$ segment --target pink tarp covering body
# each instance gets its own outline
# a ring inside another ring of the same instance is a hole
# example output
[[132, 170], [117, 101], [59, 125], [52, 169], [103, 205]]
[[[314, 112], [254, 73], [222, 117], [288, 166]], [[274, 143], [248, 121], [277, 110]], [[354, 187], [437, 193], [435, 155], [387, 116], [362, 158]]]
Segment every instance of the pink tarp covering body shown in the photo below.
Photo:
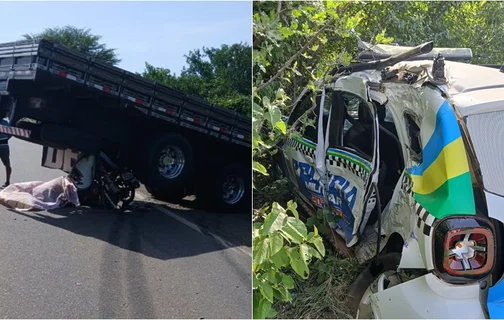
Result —
[[76, 187], [68, 177], [60, 177], [47, 182], [36, 181], [11, 184], [0, 192], [0, 204], [13, 208], [20, 211], [37, 210], [49, 210], [59, 208], [71, 203], [76, 206], [80, 205]]

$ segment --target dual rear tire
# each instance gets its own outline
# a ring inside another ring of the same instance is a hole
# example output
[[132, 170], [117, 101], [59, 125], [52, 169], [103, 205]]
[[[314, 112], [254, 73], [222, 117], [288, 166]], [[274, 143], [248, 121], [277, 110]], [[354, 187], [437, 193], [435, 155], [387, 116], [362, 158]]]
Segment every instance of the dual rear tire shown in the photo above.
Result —
[[151, 144], [147, 146], [146, 159], [141, 165], [144, 169], [140, 171], [144, 174], [141, 178], [145, 183], [147, 189], [155, 198], [170, 202], [177, 202], [184, 198], [194, 186], [197, 200], [205, 210], [228, 212], [238, 212], [251, 209], [251, 169], [239, 163], [232, 163], [217, 169], [213, 166], [206, 166], [200, 165], [200, 169], [195, 167], [194, 151], [190, 143], [181, 135], [174, 132], [157, 137]]

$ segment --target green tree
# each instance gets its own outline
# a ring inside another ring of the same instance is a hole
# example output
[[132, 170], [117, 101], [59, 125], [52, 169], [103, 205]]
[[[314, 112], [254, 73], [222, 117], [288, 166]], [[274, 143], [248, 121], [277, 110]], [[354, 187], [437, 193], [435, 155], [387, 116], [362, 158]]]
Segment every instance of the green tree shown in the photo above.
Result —
[[64, 46], [78, 51], [91, 56], [104, 62], [116, 65], [121, 61], [115, 51], [116, 49], [107, 48], [105, 44], [100, 42], [101, 36], [92, 34], [90, 29], [82, 28], [71, 26], [48, 28], [41, 32], [36, 34], [26, 34], [22, 37], [27, 40], [33, 40], [44, 39], [56, 42]]
[[193, 50], [186, 55], [187, 67], [184, 67], [179, 77], [171, 73], [170, 69], [158, 68], [146, 63], [146, 68], [141, 75], [151, 80], [157, 81], [166, 85], [175, 87], [187, 93], [198, 96], [210, 102], [236, 111], [249, 116], [251, 112], [251, 77], [252, 73], [251, 58], [251, 48], [248, 44], [223, 45], [219, 48], [205, 48]]
[[175, 74], [172, 74], [170, 70], [165, 68], [156, 67], [146, 62], [145, 65], [145, 69], [140, 75], [150, 80], [167, 85], [173, 87], [178, 87], [178, 79]]
[[383, 31], [384, 35], [393, 38], [395, 42], [401, 45], [414, 46], [427, 41], [433, 40], [436, 47], [465, 47], [473, 49], [473, 56], [472, 63], [480, 63], [499, 64], [504, 63], [504, 52], [501, 48], [504, 44], [504, 2], [466, 1], [456, 1], [452, 2], [438, 1], [415, 1], [413, 2], [376, 2], [354, 3], [351, 10], [363, 12], [366, 18], [361, 20], [354, 30], [365, 40], [372, 40]]

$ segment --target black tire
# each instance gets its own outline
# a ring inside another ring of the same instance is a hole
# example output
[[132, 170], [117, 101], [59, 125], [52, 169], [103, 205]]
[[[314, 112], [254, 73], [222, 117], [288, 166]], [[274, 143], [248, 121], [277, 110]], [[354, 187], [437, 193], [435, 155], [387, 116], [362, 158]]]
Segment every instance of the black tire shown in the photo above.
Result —
[[371, 262], [368, 265], [359, 275], [354, 281], [349, 288], [348, 293], [347, 302], [346, 304], [349, 308], [355, 318], [361, 300], [369, 286], [384, 272], [392, 270], [397, 270], [401, 259], [401, 253], [392, 252], [380, 255]]
[[[251, 173], [251, 168], [238, 163], [234, 163], [224, 167], [222, 170], [216, 170], [208, 174], [205, 180], [208, 183], [199, 183], [196, 187], [196, 194], [197, 200], [204, 209], [217, 212], [228, 213], [245, 213], [250, 211], [252, 206]], [[224, 192], [223, 188], [229, 176], [241, 186], [243, 186], [241, 197], [237, 196], [237, 197], [230, 196], [227, 200], [224, 197]]]
[[[177, 201], [181, 199], [185, 196], [185, 186], [191, 182], [193, 170], [193, 151], [191, 145], [182, 135], [174, 133], [170, 133], [161, 135], [148, 146], [147, 155], [143, 172], [144, 173], [147, 189], [155, 198], [168, 201]], [[184, 159], [184, 163], [179, 173], [173, 173], [173, 177], [163, 176], [158, 169], [160, 160], [164, 149], [168, 147], [174, 149], [181, 153]]]

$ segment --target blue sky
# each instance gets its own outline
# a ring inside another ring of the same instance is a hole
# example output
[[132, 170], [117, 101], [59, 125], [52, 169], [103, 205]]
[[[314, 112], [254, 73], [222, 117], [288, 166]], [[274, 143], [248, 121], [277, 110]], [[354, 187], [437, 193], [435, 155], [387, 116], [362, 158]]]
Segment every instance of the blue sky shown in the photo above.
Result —
[[46, 28], [69, 25], [81, 28], [89, 28], [93, 34], [101, 35], [104, 43], [111, 48], [116, 48], [121, 60], [120, 67], [133, 72], [142, 72], [146, 61], [156, 66], [167, 68], [178, 74], [186, 64], [183, 56], [193, 49], [204, 47], [219, 47], [223, 44], [230, 44], [244, 42], [251, 44], [252, 16], [252, 2], [174, 2], [0, 2], [2, 29], [0, 33], [0, 43], [18, 40], [26, 33], [37, 33]]

